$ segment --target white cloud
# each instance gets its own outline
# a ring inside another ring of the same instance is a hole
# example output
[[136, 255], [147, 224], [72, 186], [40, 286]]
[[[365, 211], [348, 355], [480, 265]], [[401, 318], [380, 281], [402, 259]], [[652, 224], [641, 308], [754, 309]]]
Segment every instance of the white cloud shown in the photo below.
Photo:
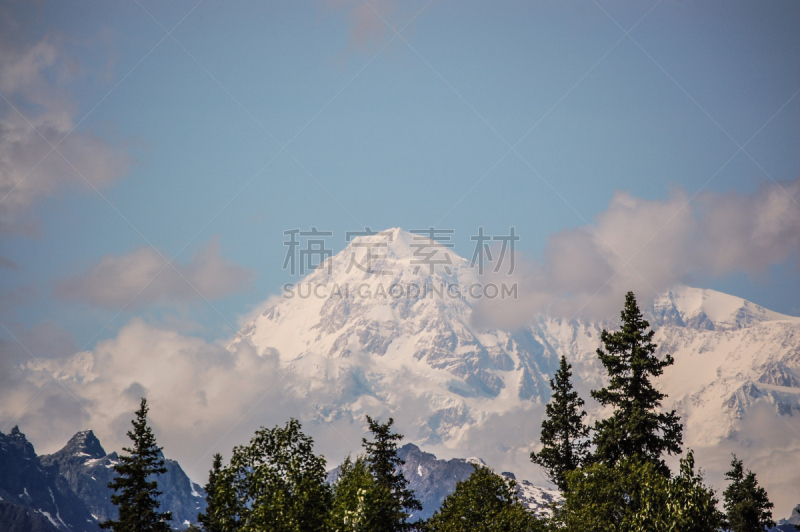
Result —
[[142, 307], [159, 303], [171, 303], [203, 299], [217, 299], [249, 288], [255, 276], [253, 271], [235, 264], [221, 256], [218, 236], [214, 237], [209, 243], [199, 249], [188, 264], [173, 263], [167, 266], [167, 260], [149, 246], [144, 246], [124, 255], [109, 254], [103, 257], [98, 264], [87, 272], [64, 279], [57, 285], [56, 292], [61, 298], [80, 301], [104, 307], [117, 309], [129, 303], [135, 307]]
[[[135, 318], [122, 327], [115, 337], [99, 342], [92, 351], [79, 352], [74, 359], [40, 359], [37, 363], [16, 344], [0, 339], [0, 425], [6, 432], [16, 423], [36, 445], [39, 452], [52, 452], [63, 446], [71, 435], [84, 428], [93, 429], [109, 452], [129, 443], [125, 435], [141, 396], [146, 396], [151, 407], [150, 423], [167, 456], [179, 459], [186, 470], [201, 461], [190, 474], [197, 480], [203, 480], [213, 450], [229, 455], [233, 446], [247, 441], [259, 426], [281, 424], [311, 407], [286, 393], [286, 383], [277, 372], [277, 356], [260, 356], [249, 346], [240, 346], [228, 351], [221, 343], [213, 343]], [[53, 382], [49, 375], [56, 375], [59, 382]]]
[[549, 238], [542, 262], [520, 262], [515, 279], [520, 284], [519, 300], [484, 300], [476, 308], [475, 319], [481, 323], [510, 328], [521, 326], [537, 313], [545, 310], [569, 317], [579, 313], [593, 317], [614, 317], [627, 290], [634, 290], [641, 304], [646, 304], [654, 297], [677, 283], [687, 283], [696, 277], [711, 278], [734, 273], [760, 274], [772, 265], [797, 256], [800, 250], [800, 178], [790, 182], [764, 184], [753, 194], [707, 192], [699, 194], [690, 201], [687, 192], [677, 189], [668, 200], [646, 200], [618, 191], [606, 210], [599, 214], [594, 224], [556, 233]]

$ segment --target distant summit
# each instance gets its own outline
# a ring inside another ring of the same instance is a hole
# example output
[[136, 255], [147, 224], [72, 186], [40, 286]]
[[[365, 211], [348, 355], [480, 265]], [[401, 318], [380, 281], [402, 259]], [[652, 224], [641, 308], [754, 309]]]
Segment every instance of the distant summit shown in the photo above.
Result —
[[[106, 486], [115, 475], [113, 467], [119, 461], [116, 453], [106, 454], [100, 442], [90, 429], [76, 433], [60, 451], [39, 457], [18, 427], [14, 427], [8, 435], [0, 434], [0, 529], [4, 532], [100, 532], [98, 524], [116, 515], [116, 508], [110, 501], [111, 490]], [[159, 478], [159, 488], [162, 492], [162, 509], [173, 512], [173, 526], [181, 530], [196, 521], [197, 512], [205, 510], [205, 495], [201, 487], [191, 482], [176, 461], [166, 459], [168, 472]]]

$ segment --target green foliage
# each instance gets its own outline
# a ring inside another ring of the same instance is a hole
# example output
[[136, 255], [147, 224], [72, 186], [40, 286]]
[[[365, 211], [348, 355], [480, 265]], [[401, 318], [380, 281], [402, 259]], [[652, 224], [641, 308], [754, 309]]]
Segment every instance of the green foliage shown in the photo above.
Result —
[[120, 455], [118, 464], [113, 467], [118, 476], [107, 486], [116, 492], [111, 498], [112, 503], [118, 506], [118, 520], [107, 520], [99, 525], [104, 529], [111, 529], [115, 532], [168, 532], [170, 528], [167, 521], [171, 520], [170, 512], [157, 512], [160, 504], [157, 498], [160, 494], [155, 476], [166, 473], [163, 457], [146, 419], [148, 411], [146, 399], [142, 397], [139, 411], [135, 413], [136, 419], [132, 420], [133, 429], [126, 433], [133, 442], [132, 448], [122, 448], [128, 455]]
[[611, 379], [608, 386], [590, 393], [604, 406], [610, 405], [614, 407], [612, 417], [596, 422], [594, 442], [596, 446], [595, 459], [612, 464], [624, 458], [637, 456], [652, 461], [664, 475], [669, 475], [669, 470], [661, 458], [662, 453], [677, 454], [681, 452], [682, 428], [678, 417], [674, 411], [667, 413], [658, 412], [665, 395], [654, 388], [649, 379], [663, 374], [663, 368], [673, 364], [673, 358], [668, 354], [660, 361], [654, 354], [657, 345], [651, 342], [654, 334], [640, 312], [633, 293], [628, 291], [621, 317], [621, 329], [613, 333], [603, 330], [600, 336], [606, 350], [598, 349], [597, 354]]
[[566, 473], [568, 487], [564, 494], [565, 498], [561, 507], [557, 509], [553, 522], [558, 530], [589, 532], [613, 532], [629, 530], [633, 515], [639, 510], [644, 485], [655, 485], [664, 480], [651, 463], [638, 460], [633, 458], [616, 465], [597, 463]]
[[329, 527], [332, 532], [364, 532], [374, 530], [381, 517], [380, 509], [391, 503], [391, 497], [388, 489], [377, 486], [364, 457], [359, 456], [354, 463], [348, 456], [340, 467], [339, 477], [334, 487], [334, 493], [333, 502], [329, 517]]
[[411, 529], [415, 526], [407, 521], [410, 516], [410, 510], [423, 510], [420, 502], [416, 499], [412, 490], [408, 489], [408, 483], [399, 467], [405, 463], [397, 454], [397, 442], [404, 437], [391, 431], [391, 427], [394, 421], [391, 417], [384, 425], [368, 416], [367, 421], [374, 440], [361, 439], [366, 452], [366, 462], [374, 479], [376, 487], [388, 493], [388, 497], [376, 510], [376, 514], [370, 525], [375, 532], [390, 532]]
[[616, 465], [596, 463], [566, 474], [569, 485], [563, 505], [557, 511], [553, 520], [556, 530], [595, 532], [715, 532], [723, 522], [722, 515], [716, 508], [717, 500], [712, 489], [704, 485], [702, 475], [694, 472], [694, 456], [690, 453], [681, 462], [681, 473], [673, 478], [665, 477], [653, 461], [634, 458], [625, 459]]
[[726, 473], [726, 479], [732, 481], [723, 494], [726, 513], [727, 527], [733, 532], [762, 532], [767, 528], [775, 527], [772, 517], [771, 509], [775, 506], [769, 500], [766, 492], [763, 487], [758, 486], [755, 473], [749, 470], [745, 474], [742, 461], [737, 459], [734, 454], [731, 464], [732, 469]]
[[530, 456], [532, 462], [543, 467], [549, 479], [563, 491], [567, 488], [565, 473], [576, 469], [585, 462], [590, 444], [588, 440], [589, 428], [583, 425], [583, 417], [587, 414], [582, 409], [584, 402], [572, 388], [571, 379], [571, 366], [567, 363], [566, 358], [562, 355], [559, 369], [550, 381], [552, 397], [546, 408], [546, 417], [542, 422], [540, 440], [543, 446], [539, 453], [532, 452]]
[[457, 483], [456, 490], [445, 499], [441, 507], [429, 520], [425, 529], [429, 532], [459, 532], [463, 531], [486, 532], [536, 532], [545, 530], [545, 523], [524, 507], [517, 497], [514, 481], [505, 479], [485, 467], [476, 466], [469, 479]]
[[680, 462], [680, 474], [670, 479], [651, 477], [643, 487], [640, 511], [632, 518], [633, 526], [631, 530], [637, 532], [715, 532], [724, 524], [724, 516], [716, 507], [718, 501], [712, 488], [705, 486], [702, 474], [694, 471], [694, 457], [691, 451]]
[[292, 418], [283, 428], [259, 429], [248, 445], [235, 447], [229, 466], [221, 469], [215, 474], [213, 496], [213, 519], [220, 525], [223, 532], [312, 532], [325, 530], [326, 521], [331, 502], [331, 491], [326, 483], [325, 458], [313, 454], [313, 440], [302, 433], [300, 423]]
[[202, 525], [202, 529], [206, 532], [223, 532], [222, 524], [220, 517], [222, 513], [219, 502], [217, 498], [217, 487], [220, 483], [222, 466], [222, 456], [217, 452], [213, 457], [213, 461], [212, 468], [209, 472], [209, 479], [205, 487], [207, 508], [205, 513], [198, 514], [197, 520]]

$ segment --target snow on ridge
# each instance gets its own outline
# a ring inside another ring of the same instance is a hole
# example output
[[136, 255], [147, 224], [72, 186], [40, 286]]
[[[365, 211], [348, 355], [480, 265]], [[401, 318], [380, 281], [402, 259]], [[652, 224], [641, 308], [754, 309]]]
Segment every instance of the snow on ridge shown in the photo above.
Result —
[[[291, 299], [280, 298], [241, 329], [230, 348], [243, 344], [289, 368], [286, 391], [313, 405], [326, 405], [306, 420], [363, 419], [364, 414], [394, 415], [404, 434], [416, 442], [482, 456], [499, 465], [503, 459], [480, 447], [482, 441], [501, 436], [511, 420], [524, 418], [526, 426], [538, 426], [551, 393], [548, 384], [562, 354], [573, 365], [574, 385], [583, 398], [605, 384], [605, 373], [595, 354], [603, 327], [613, 329], [616, 325], [539, 315], [531, 326], [514, 332], [478, 329], [472, 323], [470, 301], [459, 299], [322, 299], [296, 296]], [[712, 290], [678, 286], [656, 299], [651, 307], [642, 309], [655, 330], [659, 356], [670, 352], [676, 361], [657, 382], [667, 395], [663, 408], [677, 410], [685, 424], [685, 446], [717, 445], [724, 440], [735, 441], [740, 421], [759, 404], [770, 407], [781, 417], [800, 412], [800, 318], [782, 315], [745, 300]], [[395, 227], [384, 257], [372, 266], [394, 271], [391, 276], [372, 275], [350, 266], [351, 256], [362, 261], [365, 248], [356, 245], [378, 239], [379, 235], [356, 237], [345, 250], [298, 282], [307, 283], [364, 283], [371, 289], [394, 282], [465, 282], [475, 279], [467, 261], [452, 253], [451, 273], [438, 271], [431, 276], [425, 266], [415, 273], [412, 235]], [[595, 409], [589, 412], [590, 421], [603, 414]]]
[[739, 297], [708, 289], [702, 289], [679, 285], [655, 300], [652, 305], [652, 311], [657, 320], [655, 324], [678, 325], [711, 330], [728, 330], [748, 327], [765, 321], [800, 320], [800, 318], [781, 314], [770, 310]]
[[40, 513], [46, 517], [53, 525], [55, 527], [60, 529], [60, 528], [57, 522], [51, 517], [50, 513], [41, 509], [38, 509], [39, 513]]

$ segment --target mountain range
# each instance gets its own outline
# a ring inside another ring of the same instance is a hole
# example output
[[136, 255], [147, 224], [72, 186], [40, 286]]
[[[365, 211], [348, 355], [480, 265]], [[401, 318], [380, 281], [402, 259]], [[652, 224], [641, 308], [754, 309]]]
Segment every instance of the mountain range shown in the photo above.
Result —
[[[114, 476], [113, 465], [119, 462], [117, 453], [107, 454], [92, 431], [87, 430], [76, 433], [60, 451], [49, 455], [38, 456], [24, 434], [16, 427], [7, 435], [0, 433], [0, 529], [4, 532], [99, 532], [98, 524], [116, 516], [116, 508], [110, 501], [111, 490], [106, 487]], [[454, 491], [457, 483], [467, 479], [473, 471], [473, 465], [487, 465], [479, 458], [440, 460], [410, 442], [398, 449], [398, 454], [405, 462], [400, 468], [424, 507], [412, 519], [427, 519], [437, 510], [446, 496]], [[167, 473], [158, 477], [158, 488], [162, 493], [160, 510], [173, 512], [172, 528], [181, 530], [196, 522], [197, 513], [205, 510], [205, 493], [200, 486], [190, 481], [176, 461], [165, 458]], [[517, 480], [517, 490], [522, 502], [539, 514], [549, 513], [549, 504], [558, 498], [558, 491], [535, 486], [524, 480]], [[328, 472], [328, 481], [334, 483], [338, 476], [339, 467]], [[502, 476], [517, 479], [513, 473], [503, 471]]]
[[[0, 530], [7, 532], [99, 532], [99, 523], [116, 516], [116, 508], [110, 501], [111, 490], [106, 486], [115, 475], [113, 465], [119, 462], [117, 453], [107, 454], [91, 430], [82, 431], [74, 435], [64, 447], [54, 454], [38, 456], [33, 446], [15, 426], [8, 435], [0, 433]], [[181, 529], [196, 521], [197, 513], [205, 509], [205, 495], [201, 487], [191, 482], [175, 460], [165, 459], [166, 473], [158, 478], [162, 511], [171, 511], [173, 527]]]
[[[287, 287], [283, 296], [270, 301], [236, 335], [229, 348], [246, 346], [275, 362], [287, 375], [287, 390], [311, 407], [305, 421], [320, 423], [340, 421], [361, 423], [365, 414], [394, 416], [407, 438], [446, 456], [481, 455], [496, 467], [536, 476], [527, 456], [535, 448], [545, 404], [550, 400], [549, 380], [563, 354], [573, 366], [575, 387], [587, 401], [590, 422], [606, 413], [589, 398], [589, 391], [604, 386], [606, 375], [596, 355], [602, 329], [613, 330], [619, 322], [539, 314], [525, 327], [509, 331], [483, 326], [473, 320], [475, 302], [465, 288], [485, 281], [466, 260], [439, 245], [449, 256], [432, 269], [421, 261], [419, 235], [396, 229], [358, 238], [303, 279]], [[788, 513], [800, 498], [800, 468], [785, 466], [800, 461], [800, 318], [779, 314], [741, 298], [707, 289], [677, 286], [642, 307], [654, 331], [659, 357], [670, 352], [676, 361], [656, 383], [668, 395], [663, 407], [676, 410], [684, 423], [684, 447], [694, 448], [710, 480], [719, 486], [733, 451], [756, 471], [780, 509]], [[456, 298], [446, 290], [449, 286], [461, 287]]]
[[[572, 366], [574, 386], [586, 401], [589, 423], [608, 414], [590, 398], [590, 390], [604, 386], [607, 376], [596, 354], [602, 330], [615, 330], [619, 321], [543, 313], [534, 316], [522, 327], [506, 331], [475, 319], [477, 301], [467, 289], [491, 281], [447, 247], [432, 248], [449, 254], [432, 268], [423, 259], [431, 257], [419, 235], [395, 229], [353, 239], [350, 245], [261, 307], [226, 345], [230, 352], [256, 353], [279, 377], [279, 406], [287, 417], [296, 411], [306, 427], [334, 426], [336, 440], [359, 441], [366, 416], [395, 419], [397, 429], [427, 453], [407, 447], [411, 479], [414, 463], [430, 468], [432, 479], [447, 469], [432, 458], [417, 458], [432, 452], [448, 461], [462, 456], [480, 456], [497, 471], [509, 471], [534, 481], [531, 487], [551, 488], [528, 457], [536, 449], [544, 407], [550, 399], [549, 381], [563, 355]], [[676, 286], [657, 297], [641, 297], [642, 309], [654, 331], [658, 357], [670, 352], [675, 361], [655, 383], [667, 395], [663, 407], [676, 410], [684, 424], [684, 448], [692, 448], [709, 482], [721, 492], [733, 452], [754, 471], [776, 505], [776, 517], [788, 516], [800, 499], [800, 350], [800, 318], [778, 314], [746, 300], [709, 289]], [[25, 471], [47, 476], [54, 467], [67, 472], [38, 491], [48, 525], [67, 518], [68, 497], [86, 497], [85, 510], [102, 519], [99, 498], [92, 499], [89, 470], [98, 474], [117, 458], [98, 449], [81, 432], [72, 439], [89, 450], [53, 453]], [[194, 520], [192, 492], [203, 493], [184, 476], [174, 482], [181, 487], [180, 519]], [[12, 485], [1, 497], [25, 505], [24, 486]], [[39, 519], [12, 509], [13, 520]], [[349, 442], [336, 453], [355, 452]], [[467, 462], [447, 466], [464, 472]], [[75, 508], [75, 522], [87, 517]], [[441, 500], [433, 489], [429, 501]], [[337, 454], [322, 446], [326, 456]], [[121, 381], [120, 391], [131, 385]]]

